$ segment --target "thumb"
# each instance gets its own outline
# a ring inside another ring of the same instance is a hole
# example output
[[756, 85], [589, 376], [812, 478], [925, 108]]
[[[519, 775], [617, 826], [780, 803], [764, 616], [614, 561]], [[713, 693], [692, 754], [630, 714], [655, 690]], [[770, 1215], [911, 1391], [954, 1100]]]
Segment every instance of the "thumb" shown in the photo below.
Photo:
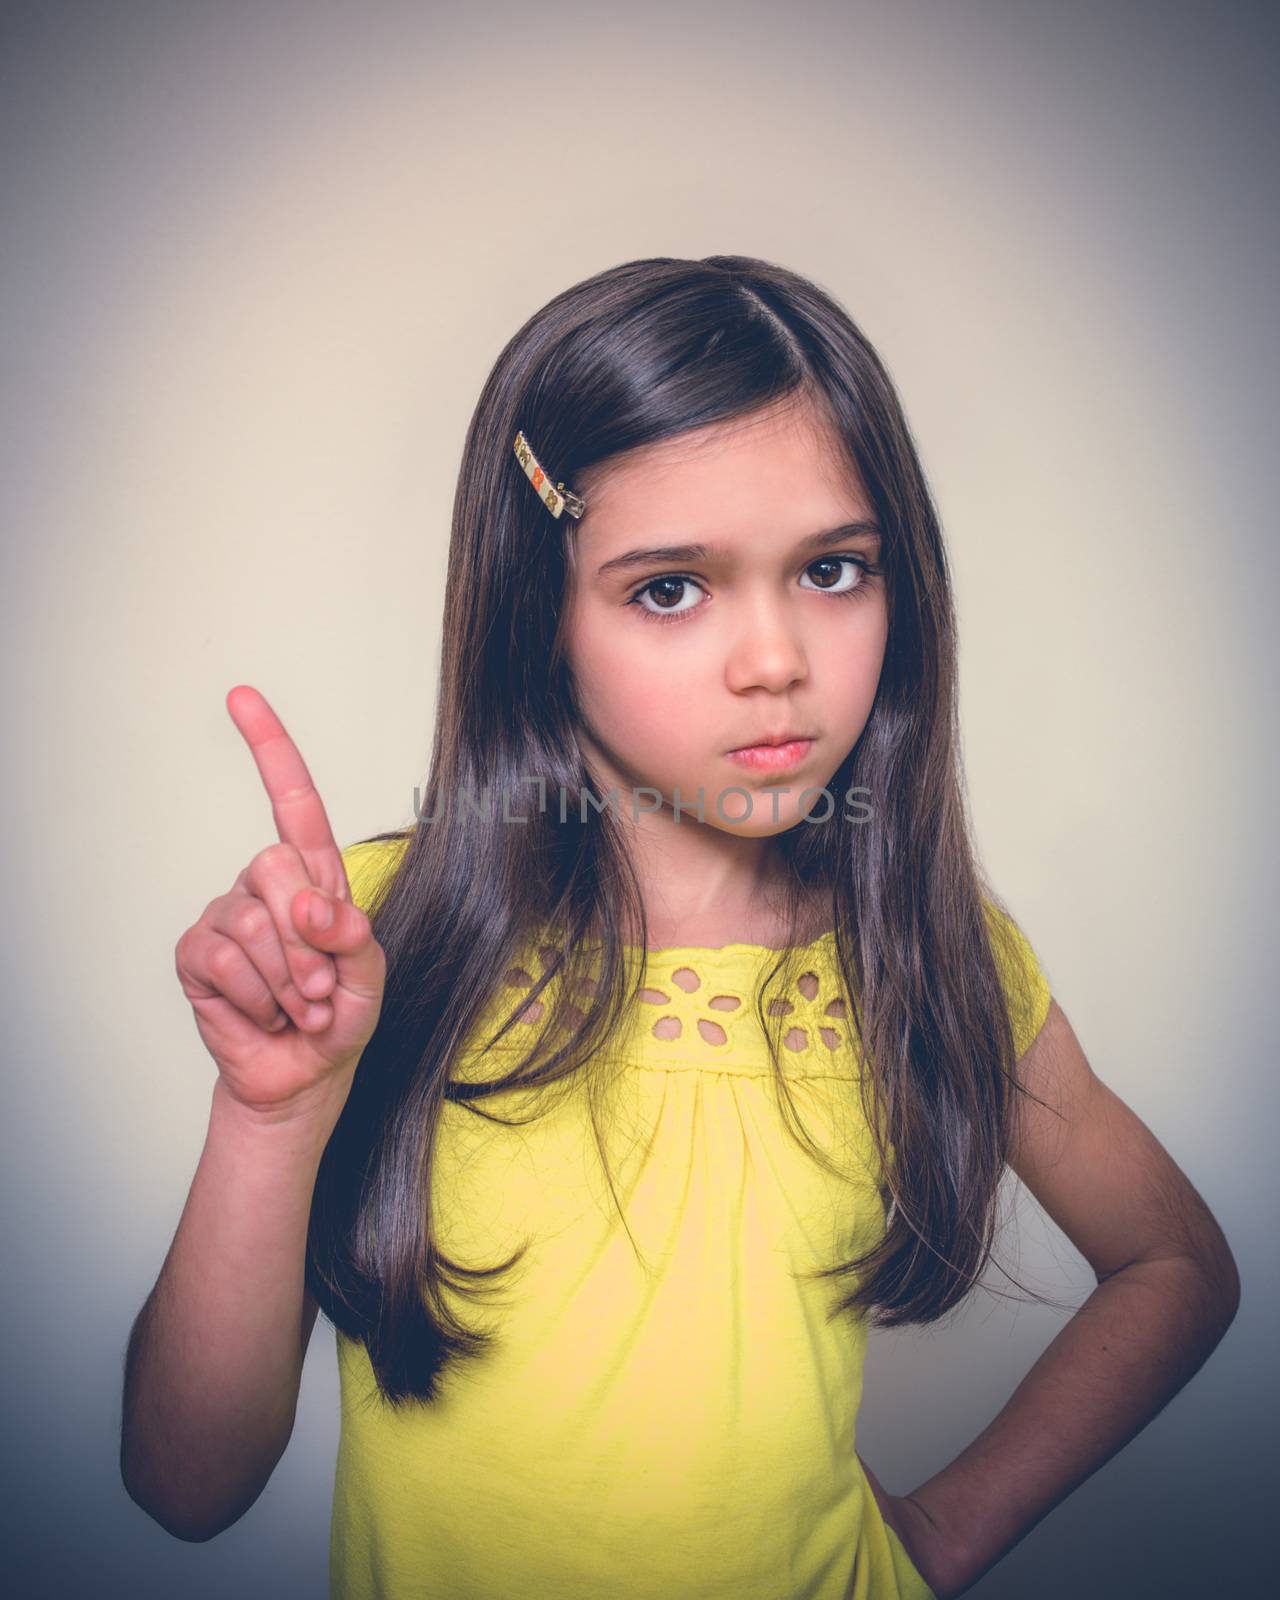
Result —
[[295, 897], [293, 908], [295, 921], [309, 944], [333, 956], [338, 987], [352, 994], [371, 999], [381, 997], [385, 975], [385, 956], [373, 936], [368, 916], [351, 901], [334, 897], [312, 886]]

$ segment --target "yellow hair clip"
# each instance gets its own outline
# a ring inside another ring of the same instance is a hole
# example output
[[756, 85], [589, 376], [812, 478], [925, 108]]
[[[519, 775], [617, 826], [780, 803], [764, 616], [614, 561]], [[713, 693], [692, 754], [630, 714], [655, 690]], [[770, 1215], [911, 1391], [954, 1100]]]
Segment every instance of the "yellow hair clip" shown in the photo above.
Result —
[[515, 436], [514, 449], [518, 461], [541, 499], [554, 516], [558, 518], [563, 510], [576, 519], [584, 515], [585, 505], [582, 499], [565, 488], [562, 481], [552, 486], [547, 475], [537, 460], [523, 432], [519, 430]]

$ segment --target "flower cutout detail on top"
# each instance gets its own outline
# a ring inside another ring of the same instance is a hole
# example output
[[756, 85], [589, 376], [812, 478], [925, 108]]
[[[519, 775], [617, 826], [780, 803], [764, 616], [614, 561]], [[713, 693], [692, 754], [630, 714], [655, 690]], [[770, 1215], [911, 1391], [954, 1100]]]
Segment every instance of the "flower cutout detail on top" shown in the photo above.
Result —
[[766, 1001], [765, 1010], [769, 1016], [784, 1015], [792, 1021], [782, 1040], [784, 1047], [793, 1051], [801, 1051], [818, 1044], [833, 1052], [840, 1050], [849, 1039], [847, 1001], [834, 980], [824, 984], [818, 972], [811, 970], [799, 975], [791, 999], [776, 997]]
[[[761, 946], [739, 944], [710, 949], [679, 947], [649, 952], [635, 1010], [616, 1046], [633, 1066], [707, 1068], [719, 1071], [759, 1073], [763, 1033], [754, 1003], [755, 986], [773, 963], [774, 952]], [[781, 1064], [789, 1076], [846, 1075], [852, 1060], [848, 1005], [828, 936], [803, 949], [800, 973], [781, 986], [775, 979], [765, 1000], [765, 1017], [784, 1020], [779, 1038]], [[521, 1012], [503, 1042], [509, 1049], [526, 1049], [529, 1030], [548, 1024], [573, 1028], [585, 1015], [558, 975]], [[532, 990], [539, 962], [544, 973], [554, 961], [555, 950], [544, 943], [504, 971], [499, 1009], [503, 1013], [519, 1000], [513, 990]], [[597, 991], [595, 978], [580, 979], [578, 987], [585, 996]]]
[[[642, 1028], [652, 1041], [689, 1060], [733, 1055], [744, 1050], [754, 1057], [761, 1032], [755, 1009], [752, 976], [740, 956], [719, 951], [657, 952], [657, 963], [651, 955], [650, 970], [657, 969], [638, 993]], [[785, 1066], [789, 1055], [800, 1069], [800, 1057], [811, 1070], [830, 1069], [849, 1047], [848, 1006], [834, 968], [822, 951], [822, 959], [813, 962], [782, 989], [765, 996], [765, 1017], [785, 1019], [780, 1039]], [[671, 955], [664, 967], [660, 957]]]

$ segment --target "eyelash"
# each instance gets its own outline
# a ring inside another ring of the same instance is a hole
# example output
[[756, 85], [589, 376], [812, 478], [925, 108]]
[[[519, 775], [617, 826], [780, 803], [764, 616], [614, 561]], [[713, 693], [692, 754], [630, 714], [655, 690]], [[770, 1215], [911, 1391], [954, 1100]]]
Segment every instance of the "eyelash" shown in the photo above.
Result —
[[[698, 580], [687, 574], [673, 572], [656, 576], [637, 589], [626, 603], [635, 606], [644, 620], [664, 624], [681, 622], [694, 615], [702, 606], [695, 606], [683, 611], [666, 613], [652, 611], [639, 603], [642, 596], [658, 583], [678, 581], [702, 587]], [[864, 557], [851, 554], [839, 554], [820, 558], [803, 569], [807, 572], [814, 566], [835, 562], [850, 562], [862, 571], [862, 580], [851, 588], [834, 592], [818, 589], [813, 592], [830, 594], [831, 599], [853, 600], [873, 586], [871, 581], [880, 575], [881, 568]]]

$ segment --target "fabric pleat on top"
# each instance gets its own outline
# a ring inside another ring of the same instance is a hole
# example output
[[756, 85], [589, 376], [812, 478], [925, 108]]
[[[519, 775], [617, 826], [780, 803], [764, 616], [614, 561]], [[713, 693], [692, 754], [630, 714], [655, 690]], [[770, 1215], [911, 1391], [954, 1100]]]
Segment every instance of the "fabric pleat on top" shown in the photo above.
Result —
[[[486, 1111], [533, 1119], [507, 1128], [449, 1102], [436, 1141], [432, 1196], [439, 1248], [470, 1266], [490, 1266], [529, 1246], [490, 1300], [454, 1302], [463, 1322], [496, 1335], [489, 1353], [446, 1371], [439, 1400], [395, 1411], [380, 1399], [364, 1346], [337, 1335], [342, 1411], [330, 1547], [332, 1600], [812, 1600], [933, 1600], [930, 1590], [880, 1512], [855, 1451], [867, 1324], [828, 1316], [843, 1287], [805, 1275], [868, 1250], [885, 1231], [885, 1200], [831, 934], [804, 947], [794, 982], [766, 990], [766, 1014], [785, 1019], [779, 1054], [796, 1116], [837, 1170], [830, 1173], [788, 1131], [753, 991], [777, 957], [757, 944], [650, 952], [633, 1015], [599, 1060], [608, 1187], [579, 1076], [544, 1090], [511, 1090], [479, 1102]], [[536, 939], [507, 970], [452, 1075], [459, 1081], [493, 1080], [512, 1068], [565, 997], [554, 978], [496, 1047], [480, 1048], [548, 959]], [[1049, 986], [1026, 939], [1002, 916], [999, 955], [1019, 1055], [1035, 1036], [1049, 1007]], [[397, 865], [403, 841], [376, 841], [343, 851], [354, 899], [366, 908]]]

